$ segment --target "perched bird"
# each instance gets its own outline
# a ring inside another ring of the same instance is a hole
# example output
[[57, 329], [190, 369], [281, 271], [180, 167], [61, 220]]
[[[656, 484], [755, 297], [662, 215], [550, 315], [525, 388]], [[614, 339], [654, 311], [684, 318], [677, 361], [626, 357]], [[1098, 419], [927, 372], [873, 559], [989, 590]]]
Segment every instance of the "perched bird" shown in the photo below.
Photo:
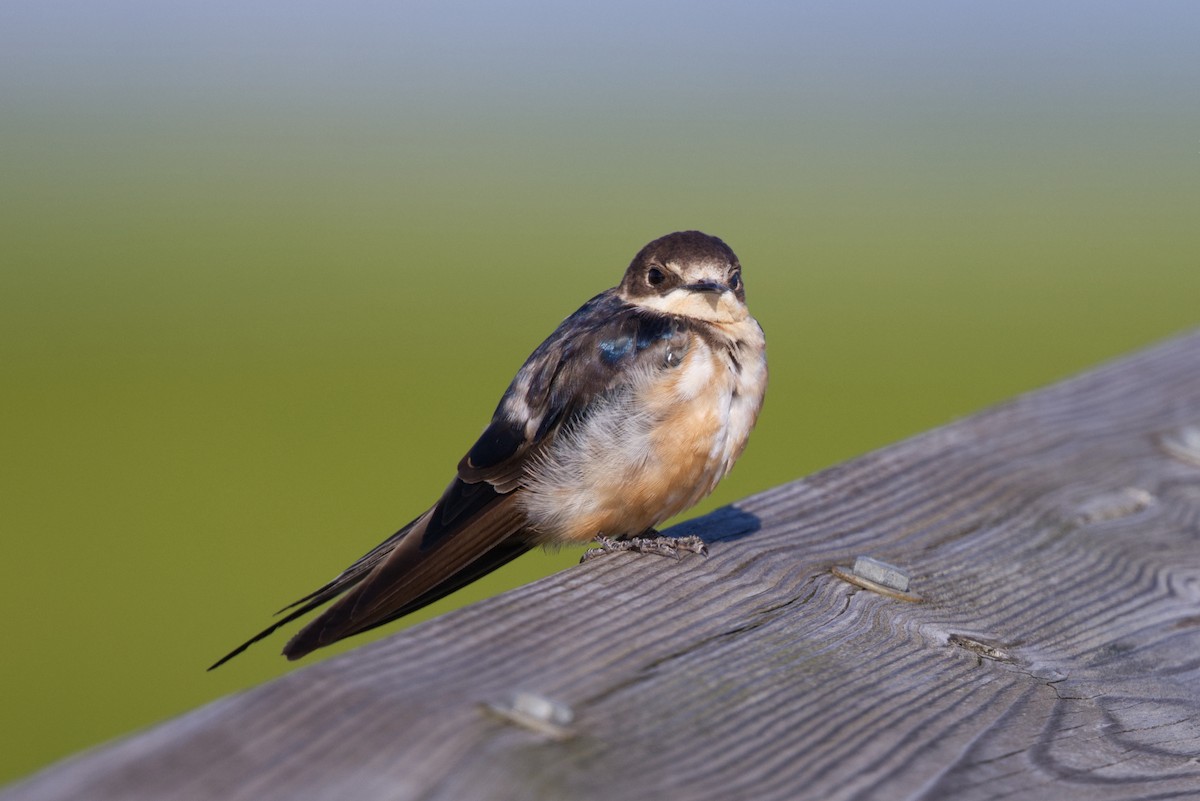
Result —
[[291, 659], [416, 611], [539, 545], [600, 542], [602, 551], [631, 549], [662, 553], [704, 549], [701, 541], [659, 538], [653, 528], [707, 496], [740, 457], [760, 410], [767, 382], [764, 334], [747, 309], [739, 260], [722, 240], [697, 231], [671, 233], [646, 245], [631, 262], [619, 286], [595, 296], [564, 321], [528, 358], [502, 397], [489, 426], [461, 460], [455, 477], [434, 506], [358, 560], [327, 584], [285, 608], [295, 610], [214, 664], [213, 669], [281, 626], [335, 598], [339, 599], [288, 642], [282, 653]]

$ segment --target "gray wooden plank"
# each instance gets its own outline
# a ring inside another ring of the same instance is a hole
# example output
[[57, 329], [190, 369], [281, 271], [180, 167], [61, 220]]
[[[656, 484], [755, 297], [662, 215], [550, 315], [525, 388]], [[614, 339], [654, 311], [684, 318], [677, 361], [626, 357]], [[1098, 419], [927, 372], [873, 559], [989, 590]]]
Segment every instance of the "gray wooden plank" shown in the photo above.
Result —
[[[1194, 333], [957, 423], [753, 497], [676, 529], [708, 538], [711, 556], [671, 560], [632, 554], [609, 556], [434, 620], [54, 766], [2, 794], [4, 801], [77, 798], [366, 799], [870, 799], [1156, 799], [1200, 797], [1200, 333]], [[862, 554], [882, 559], [908, 572], [918, 603], [858, 588], [830, 574]], [[569, 724], [530, 727], [493, 712], [520, 690], [562, 703], [575, 715]]]

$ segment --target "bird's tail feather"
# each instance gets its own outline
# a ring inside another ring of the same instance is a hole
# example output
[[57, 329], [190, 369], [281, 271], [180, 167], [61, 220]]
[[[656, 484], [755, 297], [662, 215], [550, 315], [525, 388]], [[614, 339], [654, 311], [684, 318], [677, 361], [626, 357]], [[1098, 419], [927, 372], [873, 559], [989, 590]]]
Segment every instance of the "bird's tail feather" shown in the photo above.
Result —
[[509, 561], [529, 549], [533, 543], [524, 535], [524, 516], [517, 505], [515, 497], [493, 495], [492, 501], [472, 515], [456, 520], [454, 534], [425, 544], [425, 530], [431, 517], [427, 514], [416, 521], [407, 536], [403, 538], [363, 577], [357, 579], [353, 589], [295, 635], [283, 650], [288, 659], [300, 658], [315, 649], [390, 621], [424, 606]]
[[211, 671], [243, 652], [251, 645], [267, 637], [281, 627], [308, 613], [357, 585], [390, 553], [405, 536], [429, 516], [431, 510], [398, 531], [359, 559], [328, 583], [279, 610], [275, 615], [294, 610], [240, 645], [206, 669]]

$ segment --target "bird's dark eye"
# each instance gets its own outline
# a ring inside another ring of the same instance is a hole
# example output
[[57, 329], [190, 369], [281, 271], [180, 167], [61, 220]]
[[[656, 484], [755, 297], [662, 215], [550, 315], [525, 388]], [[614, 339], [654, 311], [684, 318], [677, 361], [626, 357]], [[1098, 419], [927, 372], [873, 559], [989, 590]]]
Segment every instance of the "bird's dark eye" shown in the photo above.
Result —
[[647, 272], [647, 281], [650, 285], [655, 286], [662, 284], [665, 279], [665, 276], [663, 272], [657, 268], [652, 267]]
[[735, 272], [730, 278], [728, 282], [730, 289], [735, 291], [738, 290], [741, 285], [741, 278], [739, 272]]

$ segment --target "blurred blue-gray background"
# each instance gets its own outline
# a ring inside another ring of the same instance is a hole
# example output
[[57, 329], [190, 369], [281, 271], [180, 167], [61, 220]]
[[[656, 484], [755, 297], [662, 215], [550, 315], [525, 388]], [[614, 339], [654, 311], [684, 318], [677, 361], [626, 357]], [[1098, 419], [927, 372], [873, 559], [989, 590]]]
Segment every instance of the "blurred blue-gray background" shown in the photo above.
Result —
[[[5, 735], [0, 781], [11, 780], [63, 755], [292, 669], [277, 654], [284, 634], [210, 675], [203, 668], [268, 621], [270, 612], [321, 583], [433, 501], [525, 356], [568, 312], [614, 282], [643, 243], [672, 229], [699, 228], [727, 239], [743, 260], [750, 304], [768, 333], [773, 374], [765, 412], [741, 464], [701, 511], [783, 482], [1065, 376], [1196, 324], [1200, 313], [1200, 6], [1192, 2], [842, 3], [553, 3], [11, 2], [0, 5], [0, 421], [5, 637], [0, 663]], [[422, 618], [572, 564], [579, 551], [533, 555], [428, 611]]]

